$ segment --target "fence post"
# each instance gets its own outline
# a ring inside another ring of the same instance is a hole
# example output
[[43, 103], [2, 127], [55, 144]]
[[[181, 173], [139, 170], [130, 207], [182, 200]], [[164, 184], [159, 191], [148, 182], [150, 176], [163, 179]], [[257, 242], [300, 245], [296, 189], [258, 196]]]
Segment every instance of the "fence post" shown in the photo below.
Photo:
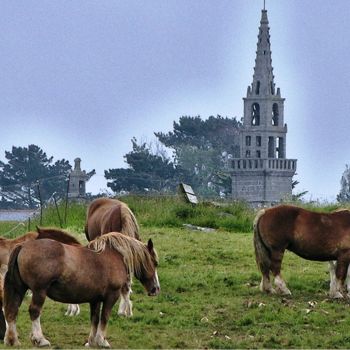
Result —
[[38, 179], [37, 184], [38, 191], [40, 206], [40, 227], [42, 224], [42, 216], [43, 212], [42, 209], [43, 211], [42, 206], [42, 201], [40, 189], [40, 182]]
[[58, 204], [57, 206], [57, 201], [55, 196], [55, 192], [53, 195], [53, 197], [54, 201], [58, 217], [60, 225], [60, 229], [61, 228], [63, 227], [61, 217], [59, 211]]
[[70, 173], [68, 176], [67, 188], [66, 195], [65, 206], [64, 221], [66, 227], [67, 225], [67, 215], [68, 199], [69, 188], [70, 182]]

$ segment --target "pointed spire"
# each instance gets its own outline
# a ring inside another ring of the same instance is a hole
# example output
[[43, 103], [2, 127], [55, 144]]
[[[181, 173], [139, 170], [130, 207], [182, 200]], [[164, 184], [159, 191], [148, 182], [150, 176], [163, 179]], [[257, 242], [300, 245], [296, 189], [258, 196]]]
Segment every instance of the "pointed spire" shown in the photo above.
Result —
[[264, 8], [262, 11], [259, 30], [257, 47], [256, 56], [253, 79], [252, 86], [252, 93], [256, 95], [263, 96], [269, 96], [275, 94], [275, 88], [273, 71], [271, 53], [270, 38], [269, 29], [269, 23], [267, 15], [267, 11], [265, 8], [265, 0], [264, 3]]

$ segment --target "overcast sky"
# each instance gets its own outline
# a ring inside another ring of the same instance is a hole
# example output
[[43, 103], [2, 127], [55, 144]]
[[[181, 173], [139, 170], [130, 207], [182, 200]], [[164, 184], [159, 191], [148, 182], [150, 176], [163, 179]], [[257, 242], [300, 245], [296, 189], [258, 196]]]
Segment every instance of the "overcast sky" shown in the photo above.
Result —
[[[241, 118], [243, 113], [243, 99], [252, 80], [258, 30], [263, 0], [59, 0], [1, 0], [0, 5], [0, 114], [1, 128], [0, 159], [5, 161], [4, 152], [14, 146], [26, 146], [34, 142], [56, 160], [66, 158], [73, 164], [74, 157], [82, 158], [82, 168], [89, 171], [95, 167], [97, 174], [87, 183], [87, 191], [95, 193], [106, 187], [103, 170], [125, 166], [123, 155], [131, 150], [131, 137], [152, 141], [154, 131], [170, 132], [174, 120], [184, 115], [200, 115], [204, 118], [215, 115]], [[350, 20], [350, 1], [296, 0], [267, 0], [275, 82], [285, 100], [285, 120], [288, 125], [287, 144], [287, 158], [298, 158], [298, 191], [308, 190], [312, 199], [334, 200], [340, 188], [340, 177], [350, 159], [349, 121], [350, 117]]]

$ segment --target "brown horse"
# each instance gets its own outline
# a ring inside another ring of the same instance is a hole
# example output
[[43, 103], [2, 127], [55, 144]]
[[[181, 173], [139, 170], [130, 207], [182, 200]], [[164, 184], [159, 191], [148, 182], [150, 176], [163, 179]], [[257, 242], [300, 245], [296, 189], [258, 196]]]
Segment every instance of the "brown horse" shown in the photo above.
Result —
[[[11, 254], [8, 271], [5, 277], [4, 296], [4, 313], [8, 325], [4, 341], [8, 345], [19, 345], [16, 327], [16, 318], [26, 290], [30, 288], [33, 294], [29, 310], [32, 326], [31, 341], [38, 346], [50, 345], [49, 341], [43, 337], [40, 322], [40, 315], [43, 304], [47, 296], [56, 301], [67, 303], [90, 303], [91, 329], [87, 346], [110, 347], [106, 339], [106, 326], [113, 306], [121, 294], [129, 293], [129, 275], [134, 274], [141, 282], [150, 296], [156, 295], [161, 291], [156, 268], [158, 263], [157, 256], [150, 239], [146, 245], [135, 239], [114, 232], [102, 236], [89, 243], [87, 247], [67, 245], [48, 239], [30, 241], [16, 247]], [[102, 304], [101, 317], [99, 312]]]
[[[12, 239], [6, 239], [0, 236], [0, 339], [4, 338], [6, 327], [3, 313], [2, 309], [3, 303], [3, 284], [4, 276], [7, 270], [8, 263], [11, 251], [18, 245], [28, 241], [39, 239], [49, 238], [66, 244], [73, 245], [81, 245], [77, 239], [64, 231], [51, 228], [41, 228], [37, 227], [37, 232], [29, 232], [19, 237]], [[69, 304], [67, 310], [66, 315], [71, 315], [69, 316], [77, 315], [81, 312], [78, 304]]]
[[[291, 251], [305, 259], [319, 261], [325, 261], [336, 260], [337, 264], [335, 272], [336, 279], [332, 297], [344, 297], [345, 288], [344, 284], [350, 259], [350, 211], [346, 210], [342, 210], [329, 213], [318, 213], [294, 206], [281, 205], [275, 207], [259, 211], [254, 221], [254, 243], [256, 260], [262, 274], [262, 280], [260, 286], [260, 290], [272, 293], [276, 291], [283, 294], [291, 294], [284, 281], [281, 276], [281, 265], [284, 253], [286, 249]], [[274, 290], [270, 282], [270, 271], [274, 275], [276, 290]]]
[[124, 203], [118, 200], [109, 198], [99, 198], [93, 201], [92, 201], [87, 210], [87, 217], [85, 227], [85, 232], [87, 240], [90, 241], [103, 234], [111, 232], [120, 232], [127, 236], [129, 236], [140, 240], [139, 233], [139, 229], [136, 218], [128, 206]]

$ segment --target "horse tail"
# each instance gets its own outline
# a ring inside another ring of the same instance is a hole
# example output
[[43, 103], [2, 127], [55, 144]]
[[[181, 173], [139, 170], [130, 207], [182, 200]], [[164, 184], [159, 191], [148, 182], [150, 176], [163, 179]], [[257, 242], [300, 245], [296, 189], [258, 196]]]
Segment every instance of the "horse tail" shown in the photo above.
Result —
[[23, 281], [20, 275], [18, 264], [18, 256], [22, 248], [22, 245], [17, 245], [11, 253], [9, 260], [8, 266], [8, 270], [5, 276], [4, 286], [3, 293], [4, 291], [3, 298], [5, 315], [13, 314], [13, 309], [17, 307], [18, 309], [24, 297], [26, 291], [28, 287]]
[[[5, 335], [6, 329], [6, 324], [3, 311], [3, 290], [1, 287], [0, 294], [0, 339], [3, 340]], [[0, 272], [0, 281], [2, 287], [4, 284], [4, 278], [2, 274]]]
[[266, 210], [262, 208], [257, 214], [254, 220], [253, 226], [254, 230], [254, 244], [256, 261], [259, 268], [263, 275], [264, 274], [269, 274], [271, 263], [270, 251], [269, 251], [262, 238], [261, 235], [259, 228], [259, 222], [263, 215], [265, 214]]
[[87, 240], [90, 241], [90, 239], [88, 231], [88, 219], [86, 219], [86, 222], [84, 228], [84, 232]]
[[140, 241], [139, 231], [139, 227], [135, 216], [128, 206], [125, 204], [123, 202], [120, 209], [121, 213], [121, 219], [122, 227], [121, 231], [124, 235], [132, 237]]

